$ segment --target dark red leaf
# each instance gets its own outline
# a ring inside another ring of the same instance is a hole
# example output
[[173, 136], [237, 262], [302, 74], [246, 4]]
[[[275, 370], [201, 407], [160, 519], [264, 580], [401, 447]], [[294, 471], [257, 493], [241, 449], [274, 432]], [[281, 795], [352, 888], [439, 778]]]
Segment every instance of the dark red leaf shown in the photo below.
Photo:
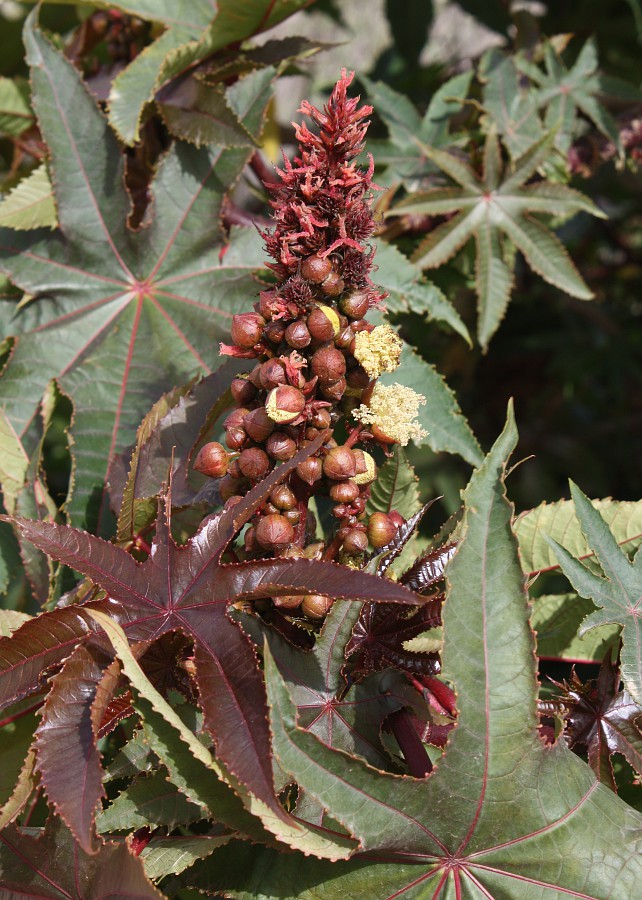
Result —
[[445, 566], [454, 554], [457, 548], [456, 542], [450, 542], [431, 550], [426, 554], [418, 559], [403, 575], [399, 581], [419, 593], [424, 592], [443, 579]]

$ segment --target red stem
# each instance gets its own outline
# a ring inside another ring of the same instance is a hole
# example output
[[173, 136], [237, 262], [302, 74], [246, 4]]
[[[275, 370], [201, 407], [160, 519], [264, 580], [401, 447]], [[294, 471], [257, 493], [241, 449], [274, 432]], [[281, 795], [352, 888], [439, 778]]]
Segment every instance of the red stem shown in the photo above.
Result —
[[401, 709], [391, 715], [388, 720], [394, 736], [404, 756], [411, 775], [418, 778], [426, 778], [432, 771], [433, 765], [417, 733], [413, 727], [409, 714], [406, 709]]
[[44, 701], [42, 699], [36, 703], [13, 714], [0, 721], [0, 728], [13, 722], [38, 709], [43, 705]]
[[352, 430], [344, 443], [344, 446], [350, 448], [356, 443], [364, 427], [363, 425], [359, 425]]

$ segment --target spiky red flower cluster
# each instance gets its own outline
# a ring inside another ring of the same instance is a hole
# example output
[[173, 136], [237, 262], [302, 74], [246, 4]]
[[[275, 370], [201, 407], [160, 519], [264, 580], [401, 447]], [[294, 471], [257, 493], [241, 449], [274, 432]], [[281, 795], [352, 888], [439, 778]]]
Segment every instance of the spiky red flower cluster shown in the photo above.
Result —
[[[306, 125], [295, 126], [300, 153], [278, 170], [280, 181], [266, 185], [270, 193], [275, 229], [263, 235], [278, 284], [261, 292], [255, 311], [233, 316], [232, 345], [221, 345], [222, 354], [258, 360], [249, 375], [233, 381], [232, 394], [237, 405], [224, 422], [227, 450], [220, 444], [206, 446], [195, 464], [200, 471], [220, 479], [220, 493], [225, 502], [233, 502], [281, 461], [287, 460], [322, 432], [328, 435], [319, 452], [299, 465], [287, 482], [277, 487], [246, 533], [243, 553], [248, 557], [263, 555], [322, 556], [360, 566], [369, 545], [380, 548], [394, 536], [402, 518], [378, 513], [368, 519], [365, 509], [376, 468], [373, 458], [356, 443], [376, 444], [373, 428], [356, 425], [350, 414], [362, 402], [368, 403], [375, 384], [370, 355], [363, 354], [360, 364], [361, 343], [374, 328], [364, 318], [369, 309], [386, 298], [370, 281], [374, 253], [367, 243], [375, 228], [372, 212], [372, 158], [367, 168], [358, 165], [371, 107], [358, 107], [359, 98], [348, 98], [347, 90], [354, 76], [343, 71], [323, 112], [305, 102], [301, 108], [318, 128], [316, 134]], [[327, 542], [317, 541], [308, 502], [314, 494], [329, 497], [338, 526]], [[320, 619], [329, 606], [326, 598], [279, 598], [278, 604], [301, 610], [312, 619]], [[390, 357], [388, 348], [379, 348], [374, 333], [372, 354]], [[344, 434], [341, 446], [334, 436]]]

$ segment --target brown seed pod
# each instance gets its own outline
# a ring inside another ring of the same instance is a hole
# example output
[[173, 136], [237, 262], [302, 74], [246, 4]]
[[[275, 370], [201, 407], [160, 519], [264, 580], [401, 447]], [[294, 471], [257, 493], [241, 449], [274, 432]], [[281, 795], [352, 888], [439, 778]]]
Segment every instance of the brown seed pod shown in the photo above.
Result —
[[239, 479], [243, 478], [243, 474], [240, 469], [238, 459], [232, 459], [229, 464], [228, 469], [228, 473], [231, 477], [235, 479]]
[[251, 411], [245, 407], [240, 407], [231, 411], [225, 419], [222, 426], [226, 429], [232, 427], [242, 427], [244, 417]]
[[354, 450], [357, 468], [357, 473], [353, 480], [358, 485], [368, 484], [375, 480], [377, 476], [377, 468], [374, 459], [370, 454], [358, 449]]
[[341, 400], [346, 390], [347, 385], [345, 377], [341, 377], [339, 380], [331, 384], [321, 385], [320, 392], [325, 399], [336, 402]]
[[294, 532], [292, 525], [281, 515], [269, 515], [260, 517], [256, 526], [256, 539], [258, 543], [264, 550], [275, 551], [283, 549], [293, 542]]
[[279, 514], [281, 511], [270, 502], [266, 502], [261, 511], [263, 515]]
[[354, 453], [350, 448], [343, 446], [339, 446], [329, 450], [323, 459], [323, 473], [328, 479], [339, 481], [354, 477], [356, 473], [356, 461]]
[[218, 489], [222, 500], [225, 504], [232, 498], [243, 493], [243, 481], [235, 479], [228, 473], [218, 482]]
[[248, 380], [259, 390], [263, 388], [262, 387], [260, 376], [261, 368], [262, 364], [258, 363], [251, 371], [248, 376]]
[[365, 552], [368, 545], [368, 539], [365, 533], [359, 530], [350, 529], [343, 541], [343, 548], [348, 554], [357, 555]]
[[367, 291], [357, 290], [352, 293], [342, 297], [339, 303], [339, 307], [343, 313], [353, 319], [362, 319], [366, 314], [369, 308], [369, 297]]
[[363, 391], [368, 385], [371, 379], [361, 365], [356, 365], [347, 372], [346, 378], [347, 384], [352, 390]]
[[353, 481], [346, 481], [331, 485], [329, 493], [331, 499], [338, 503], [345, 504], [351, 504], [359, 495], [359, 488]]
[[320, 385], [324, 386], [338, 382], [346, 374], [346, 362], [344, 354], [332, 345], [320, 348], [313, 354], [310, 365], [311, 371], [319, 380]]
[[265, 446], [266, 451], [271, 458], [280, 461], [286, 461], [292, 458], [297, 452], [297, 444], [292, 438], [280, 431], [271, 434], [267, 440]]
[[218, 442], [207, 442], [200, 450], [194, 463], [194, 469], [199, 472], [211, 478], [220, 478], [226, 474], [228, 469], [229, 457], [227, 450]]
[[274, 321], [268, 324], [264, 330], [264, 338], [268, 340], [271, 343], [276, 344], [280, 344], [284, 339], [286, 327], [282, 321], [278, 320], [279, 321]]
[[277, 608], [293, 611], [299, 608], [303, 599], [303, 595], [285, 595], [283, 596], [273, 597], [272, 601]]
[[321, 284], [321, 289], [324, 294], [332, 297], [339, 296], [345, 288], [345, 284], [339, 273], [333, 270]]
[[388, 515], [394, 525], [398, 528], [405, 524], [406, 519], [402, 516], [395, 510], [391, 510]]
[[272, 422], [286, 425], [297, 420], [304, 409], [306, 402], [303, 392], [291, 385], [279, 385], [271, 390], [266, 399], [265, 410]]
[[252, 554], [258, 551], [259, 548], [256, 537], [256, 528], [252, 526], [246, 530], [244, 538], [244, 548], [247, 553]]
[[256, 387], [250, 382], [248, 378], [238, 377], [232, 380], [230, 387], [231, 393], [233, 398], [236, 403], [242, 406], [246, 406], [253, 401], [257, 393]]
[[295, 526], [299, 523], [301, 516], [301, 510], [294, 508], [296, 509], [285, 510], [282, 514], [284, 518], [294, 526]]
[[306, 483], [311, 486], [319, 480], [322, 476], [322, 464], [321, 460], [315, 457], [311, 457], [298, 464], [296, 468], [297, 475]]
[[304, 615], [313, 621], [323, 621], [335, 601], [331, 599], [320, 595], [306, 595], [301, 604], [300, 608]]
[[252, 440], [258, 443], [264, 443], [275, 428], [275, 422], [269, 417], [265, 407], [258, 407], [247, 414], [243, 420], [243, 427]]
[[289, 345], [295, 349], [302, 349], [306, 347], [310, 344], [312, 338], [307, 326], [303, 320], [297, 320], [289, 325], [285, 331], [285, 340]]
[[354, 342], [355, 334], [350, 326], [346, 326], [340, 330], [335, 339], [334, 343], [337, 348], [343, 350], [348, 350]]
[[245, 431], [242, 427], [231, 427], [226, 429], [225, 442], [230, 449], [236, 451], [242, 449], [247, 440], [247, 435]]
[[331, 423], [331, 415], [328, 409], [323, 408], [316, 410], [309, 420], [310, 425], [320, 430], [324, 430], [330, 427]]
[[315, 284], [320, 284], [329, 276], [332, 271], [332, 264], [329, 258], [321, 258], [316, 253], [304, 259], [301, 265], [301, 273], [302, 277]]
[[382, 512], [375, 512], [368, 518], [367, 535], [371, 545], [376, 549], [380, 549], [390, 543], [397, 533], [397, 528], [388, 515]]
[[231, 334], [232, 340], [236, 345], [246, 349], [251, 349], [262, 337], [265, 324], [265, 319], [261, 316], [255, 313], [234, 314], [232, 321]]
[[260, 380], [262, 388], [266, 390], [270, 390], [280, 384], [285, 384], [287, 381], [287, 373], [285, 364], [281, 359], [274, 358], [268, 360], [262, 364], [260, 372]]
[[330, 307], [321, 305], [315, 307], [310, 313], [307, 319], [307, 328], [312, 338], [318, 343], [332, 341], [336, 336], [340, 329], [340, 321], [336, 311]]
[[270, 501], [278, 510], [293, 510], [297, 505], [297, 500], [296, 496], [289, 486], [285, 484], [279, 484], [270, 492]]
[[253, 447], [242, 451], [238, 460], [239, 469], [243, 475], [254, 481], [259, 480], [266, 475], [270, 467], [270, 461], [266, 453], [261, 448]]

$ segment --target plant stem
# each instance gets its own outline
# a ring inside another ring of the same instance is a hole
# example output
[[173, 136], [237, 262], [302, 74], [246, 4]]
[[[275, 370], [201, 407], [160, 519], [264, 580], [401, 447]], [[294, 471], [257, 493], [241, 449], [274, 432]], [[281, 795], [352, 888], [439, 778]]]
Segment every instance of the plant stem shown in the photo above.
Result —
[[426, 778], [432, 771], [433, 765], [417, 733], [413, 727], [409, 714], [406, 709], [401, 709], [391, 715], [388, 720], [394, 736], [404, 756], [411, 775], [418, 778]]

